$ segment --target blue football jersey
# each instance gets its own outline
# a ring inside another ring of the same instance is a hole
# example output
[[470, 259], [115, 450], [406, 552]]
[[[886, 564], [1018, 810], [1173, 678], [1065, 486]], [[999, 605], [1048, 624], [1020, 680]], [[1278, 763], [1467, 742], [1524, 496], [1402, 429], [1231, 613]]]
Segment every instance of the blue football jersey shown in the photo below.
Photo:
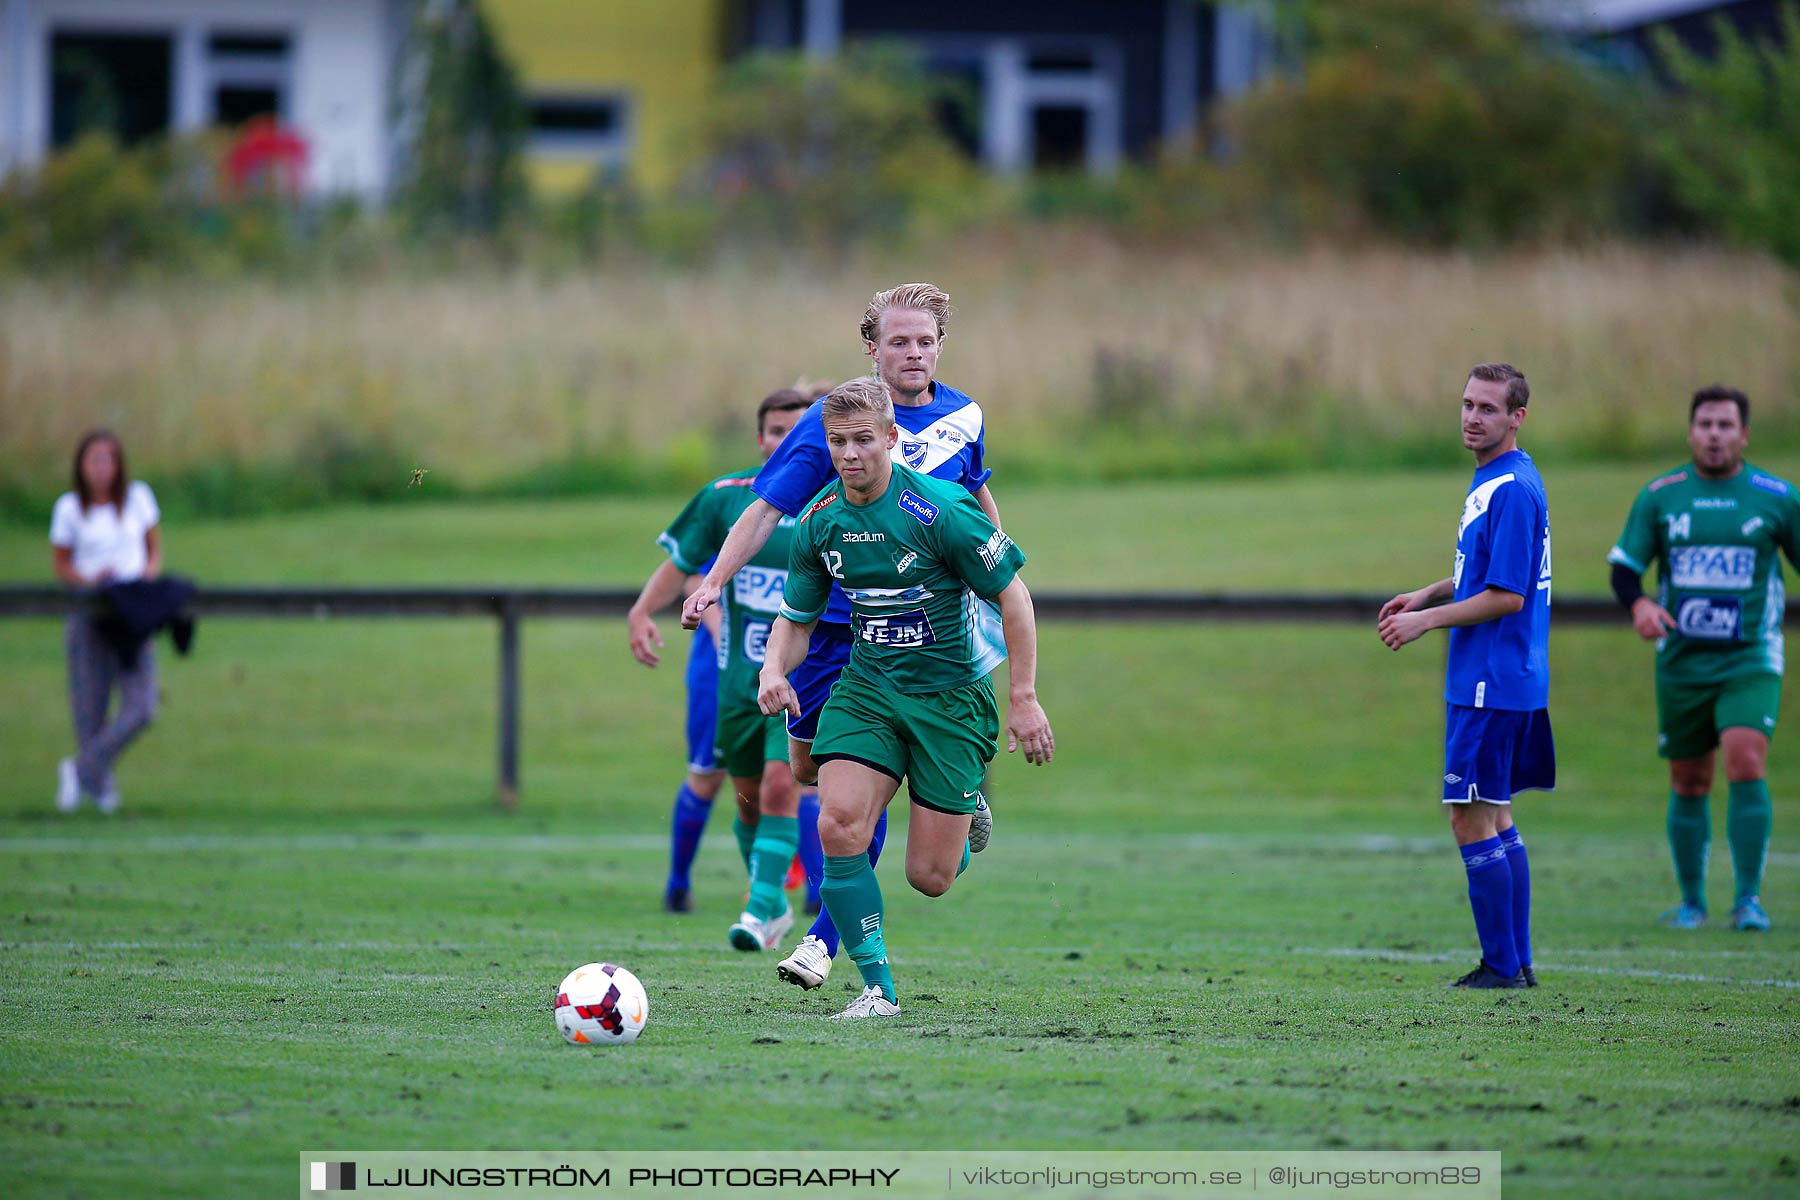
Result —
[[[985, 465], [985, 421], [980, 405], [962, 392], [934, 380], [932, 402], [919, 406], [895, 406], [895, 418], [901, 434], [892, 454], [895, 461], [932, 476], [963, 485], [971, 494], [979, 490], [993, 474]], [[752, 491], [789, 517], [797, 517], [819, 492], [836, 479], [822, 422], [822, 400], [811, 405], [757, 474]], [[847, 625], [851, 620], [851, 605], [835, 585], [821, 620]]]
[[1526, 601], [1520, 612], [1476, 625], [1451, 628], [1445, 700], [1466, 707], [1531, 711], [1547, 707], [1549, 678], [1548, 651], [1552, 560], [1547, 498], [1541, 478], [1528, 454], [1515, 449], [1477, 469], [1459, 523], [1453, 571], [1454, 600], [1461, 601], [1492, 587], [1522, 595]]

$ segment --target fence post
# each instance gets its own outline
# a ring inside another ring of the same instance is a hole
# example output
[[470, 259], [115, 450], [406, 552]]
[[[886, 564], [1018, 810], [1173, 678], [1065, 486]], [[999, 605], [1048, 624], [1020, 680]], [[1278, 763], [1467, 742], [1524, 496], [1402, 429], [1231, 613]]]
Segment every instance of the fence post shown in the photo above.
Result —
[[499, 603], [500, 645], [498, 714], [499, 724], [498, 804], [507, 811], [516, 808], [518, 800], [519, 650], [519, 615], [516, 602], [511, 596], [503, 596]]

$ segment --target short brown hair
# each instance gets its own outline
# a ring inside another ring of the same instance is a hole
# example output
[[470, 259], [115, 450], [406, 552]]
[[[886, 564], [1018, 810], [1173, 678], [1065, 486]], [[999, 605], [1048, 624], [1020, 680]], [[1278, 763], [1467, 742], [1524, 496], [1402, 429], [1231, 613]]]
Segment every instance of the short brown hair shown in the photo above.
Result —
[[866, 376], [850, 380], [833, 389], [824, 399], [821, 417], [825, 421], [862, 414], [873, 416], [878, 427], [885, 428], [894, 424], [893, 405], [885, 384], [876, 377]]
[[947, 294], [931, 283], [908, 283], [877, 292], [868, 305], [860, 327], [861, 335], [866, 342], [877, 341], [882, 316], [889, 308], [908, 308], [926, 312], [934, 318], [939, 339], [945, 337], [948, 321], [953, 311]]
[[[112, 503], [122, 514], [129, 481], [126, 457], [119, 437], [109, 429], [93, 428], [82, 437], [75, 451], [72, 470], [73, 489], [83, 511], [97, 500]], [[97, 442], [109, 442], [114, 450], [117, 467], [111, 491], [107, 496], [97, 498], [90, 495], [82, 471], [82, 461], [88, 449]]]
[[1529, 384], [1523, 372], [1508, 363], [1482, 363], [1470, 369], [1468, 378], [1493, 383], [1503, 383], [1507, 384], [1505, 396], [1508, 412], [1516, 411], [1528, 405], [1530, 394]]
[[1690, 406], [1690, 425], [1692, 423], [1699, 407], [1703, 404], [1714, 402], [1727, 401], [1734, 403], [1738, 410], [1741, 424], [1748, 427], [1750, 414], [1750, 402], [1746, 394], [1741, 390], [1720, 384], [1714, 384], [1697, 390], [1693, 395]]
[[829, 394], [835, 385], [825, 380], [817, 380], [803, 375], [791, 386], [796, 390], [804, 394], [807, 398], [809, 404], [820, 399]]
[[789, 411], [807, 408], [812, 401], [803, 391], [791, 387], [778, 389], [770, 393], [761, 401], [757, 410], [757, 431], [759, 436], [764, 430], [767, 415], [772, 412]]

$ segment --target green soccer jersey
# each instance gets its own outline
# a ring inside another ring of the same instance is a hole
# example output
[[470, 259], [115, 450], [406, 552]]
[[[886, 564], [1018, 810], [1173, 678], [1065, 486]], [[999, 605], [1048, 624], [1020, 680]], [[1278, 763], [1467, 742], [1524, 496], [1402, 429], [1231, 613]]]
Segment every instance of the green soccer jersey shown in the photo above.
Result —
[[977, 501], [962, 486], [940, 480], [896, 463], [887, 489], [877, 500], [863, 506], [848, 501], [841, 480], [833, 480], [803, 512], [795, 530], [782, 615], [804, 625], [824, 612], [832, 582], [837, 582], [852, 603], [854, 639], [849, 671], [867, 682], [907, 695], [958, 689], [988, 675], [1000, 660], [982, 634], [984, 606], [1010, 583], [1026, 558], [1009, 537], [994, 527]]
[[[720, 704], [755, 705], [760, 671], [770, 628], [781, 607], [795, 519], [783, 516], [763, 548], [737, 574], [719, 596], [720, 628], [718, 648]], [[722, 546], [735, 521], [756, 498], [751, 486], [757, 473], [754, 469], [722, 476], [701, 489], [657, 541], [686, 574], [700, 574]]]
[[1793, 486], [1746, 463], [1736, 475], [1724, 480], [1705, 479], [1690, 465], [1653, 479], [1639, 494], [1608, 560], [1643, 574], [1653, 561], [1659, 566], [1659, 601], [1678, 623], [1658, 644], [1658, 675], [1669, 682], [1703, 684], [1761, 672], [1781, 673], [1784, 666], [1782, 625], [1786, 594], [1777, 553], [1795, 562], [1800, 543], [1800, 498]]

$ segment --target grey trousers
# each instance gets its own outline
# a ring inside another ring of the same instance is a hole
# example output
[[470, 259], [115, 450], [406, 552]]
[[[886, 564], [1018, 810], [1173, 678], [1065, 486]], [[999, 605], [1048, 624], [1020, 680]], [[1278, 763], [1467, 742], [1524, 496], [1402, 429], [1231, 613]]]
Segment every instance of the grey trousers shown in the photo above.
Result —
[[[71, 615], [66, 621], [65, 632], [71, 704], [77, 748], [76, 763], [81, 789], [96, 797], [114, 788], [113, 765], [129, 744], [155, 717], [158, 697], [157, 672], [153, 650], [148, 641], [140, 650], [133, 669], [124, 670], [114, 649], [85, 615]], [[116, 684], [121, 700], [116, 714], [108, 721], [111, 693]]]

